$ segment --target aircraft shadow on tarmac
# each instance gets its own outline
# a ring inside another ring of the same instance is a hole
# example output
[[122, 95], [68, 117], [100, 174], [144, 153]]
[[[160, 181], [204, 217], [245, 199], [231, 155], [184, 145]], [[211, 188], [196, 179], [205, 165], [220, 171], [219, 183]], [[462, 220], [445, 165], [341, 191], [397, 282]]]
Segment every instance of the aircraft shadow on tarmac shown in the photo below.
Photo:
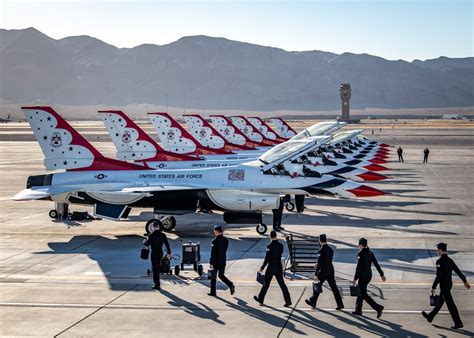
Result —
[[319, 211], [313, 209], [315, 208], [323, 206], [345, 207], [346, 208], [365, 209], [387, 211], [393, 211], [407, 213], [411, 213], [433, 215], [463, 216], [464, 214], [452, 212], [426, 211], [408, 209], [405, 207], [417, 206], [431, 204], [430, 202], [412, 201], [392, 201], [370, 200], [356, 200], [358, 201], [340, 198], [335, 200], [319, 199], [317, 203], [306, 205], [318, 213]]
[[[128, 290], [131, 283], [137, 282], [137, 278], [143, 284], [152, 283], [151, 277], [146, 276], [146, 271], [150, 266], [150, 262], [139, 258], [139, 254], [142, 243], [143, 237], [135, 235], [124, 235], [113, 238], [102, 236], [83, 235], [74, 237], [69, 242], [48, 242], [51, 251], [39, 252], [35, 254], [54, 254], [67, 256], [81, 254], [85, 255], [97, 264], [109, 283], [109, 287], [114, 290]], [[431, 259], [432, 255], [427, 249], [376, 249], [375, 252], [382, 267], [386, 269], [426, 274], [434, 274], [434, 268], [412, 264], [417, 260]], [[238, 259], [264, 259], [264, 244], [260, 247], [255, 247], [262, 239], [241, 238], [237, 239], [230, 238], [230, 247], [228, 256], [229, 262], [229, 268]], [[356, 263], [357, 249], [349, 243], [334, 241], [338, 244], [345, 244], [350, 248], [341, 248], [336, 250], [334, 259], [335, 263]], [[211, 235], [200, 238], [202, 261], [206, 268], [209, 257]], [[190, 282], [189, 278], [178, 276], [170, 276], [164, 275], [163, 279], [173, 283], [185, 285]], [[181, 240], [171, 240], [172, 252], [181, 254]], [[190, 278], [199, 283], [208, 285], [209, 281], [203, 277], [199, 278], [193, 272]], [[172, 261], [172, 266], [179, 264], [181, 260]], [[474, 274], [469, 271], [464, 271], [469, 276]], [[186, 271], [193, 270], [188, 265]], [[222, 284], [218, 283], [220, 289], [224, 288]], [[79, 274], [85, 273], [82, 269]]]
[[453, 235], [456, 233], [442, 230], [433, 230], [417, 228], [409, 228], [412, 226], [423, 224], [422, 225], [439, 223], [443, 222], [439, 220], [401, 219], [377, 219], [339, 213], [335, 213], [319, 210], [318, 214], [306, 215], [299, 215], [296, 217], [290, 217], [284, 215], [283, 225], [289, 229], [291, 229], [292, 224], [296, 224], [314, 227], [320, 226], [349, 227], [353, 227], [371, 229], [380, 229], [392, 231], [400, 231], [412, 233], [447, 235]]

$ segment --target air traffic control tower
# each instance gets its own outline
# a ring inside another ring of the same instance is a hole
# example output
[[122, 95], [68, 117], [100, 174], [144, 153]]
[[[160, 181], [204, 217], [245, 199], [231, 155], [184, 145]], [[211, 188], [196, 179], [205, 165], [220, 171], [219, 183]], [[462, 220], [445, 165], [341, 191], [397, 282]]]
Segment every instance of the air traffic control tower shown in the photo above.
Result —
[[351, 96], [351, 87], [349, 83], [342, 83], [340, 87], [340, 97], [342, 101], [342, 117], [340, 120], [348, 122], [350, 121], [350, 108], [349, 103]]

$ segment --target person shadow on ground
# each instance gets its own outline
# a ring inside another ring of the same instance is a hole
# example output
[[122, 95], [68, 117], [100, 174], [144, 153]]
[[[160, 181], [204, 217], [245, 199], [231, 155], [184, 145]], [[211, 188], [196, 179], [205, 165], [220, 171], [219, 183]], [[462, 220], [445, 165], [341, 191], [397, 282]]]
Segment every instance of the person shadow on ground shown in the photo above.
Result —
[[[236, 310], [249, 316], [256, 319], [263, 321], [267, 323], [281, 329], [281, 332], [285, 328], [291, 331], [296, 334], [304, 335], [305, 333], [299, 330], [295, 327], [293, 323], [287, 321], [287, 318], [283, 318], [270, 313], [259, 309], [260, 306], [256, 303], [254, 304], [257, 306], [251, 306], [245, 301], [239, 298], [233, 297], [237, 300], [236, 304], [218, 296], [216, 297], [232, 309]], [[291, 312], [290, 309], [287, 311], [282, 311], [285, 315], [290, 316]], [[271, 307], [265, 306], [269, 308], [276, 309]]]
[[[348, 325], [356, 327], [365, 331], [370, 334], [374, 334], [379, 336], [390, 337], [402, 337], [425, 338], [429, 336], [424, 335], [411, 331], [403, 329], [401, 325], [382, 319], [373, 319], [369, 317], [359, 316], [353, 316], [349, 317], [345, 315], [344, 316], [337, 313], [332, 312], [323, 310], [318, 310], [321, 312], [334, 317], [338, 320]], [[386, 327], [381, 326], [376, 324], [380, 323], [386, 326]]]
[[175, 307], [180, 308], [184, 308], [185, 313], [193, 315], [197, 317], [211, 320], [222, 325], [226, 323], [219, 319], [219, 314], [206, 305], [205, 305], [200, 302], [198, 303], [199, 305], [194, 304], [183, 299], [178, 297], [172, 293], [169, 292], [163, 289], [162, 288], [159, 292], [170, 299], [169, 304]]

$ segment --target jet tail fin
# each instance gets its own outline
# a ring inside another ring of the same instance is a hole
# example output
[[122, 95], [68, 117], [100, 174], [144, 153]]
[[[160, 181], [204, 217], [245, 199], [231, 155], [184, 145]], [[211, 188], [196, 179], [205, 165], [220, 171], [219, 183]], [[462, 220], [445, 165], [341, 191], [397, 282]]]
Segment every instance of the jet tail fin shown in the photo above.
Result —
[[151, 121], [165, 149], [169, 151], [181, 154], [208, 155], [214, 155], [231, 154], [233, 153], [220, 149], [214, 149], [202, 144], [197, 140], [173, 118], [168, 113], [162, 112], [157, 112], [155, 113], [148, 113]]
[[199, 115], [192, 114], [188, 114], [183, 116], [189, 131], [192, 136], [199, 142], [203, 145], [215, 149], [224, 149], [226, 144], [225, 139], [219, 135], [211, 125]]
[[[220, 133], [206, 120], [202, 116], [195, 114], [191, 114], [183, 116], [191, 134], [202, 144], [208, 147], [215, 149], [222, 149], [228, 151], [233, 151], [252, 150], [255, 148], [247, 147], [244, 145], [239, 145], [231, 143]], [[243, 143], [245, 144], [245, 140]]]
[[127, 115], [121, 111], [117, 110], [106, 110], [98, 112], [102, 120], [106, 127], [107, 131], [112, 139], [117, 151], [117, 158], [121, 160], [128, 160], [139, 161], [143, 160], [152, 161], [168, 161], [191, 160], [197, 160], [197, 158], [179, 154], [171, 153], [165, 150]]
[[248, 117], [247, 120], [265, 137], [270, 140], [275, 141], [279, 143], [285, 142], [289, 138], [283, 138], [279, 136], [278, 135], [268, 124], [259, 117]]
[[272, 118], [268, 120], [275, 126], [274, 130], [278, 135], [279, 136], [283, 138], [290, 138], [296, 135], [296, 133], [283, 119], [279, 118]]
[[52, 108], [47, 106], [43, 107], [35, 106], [37, 107], [21, 107], [45, 156], [44, 164], [47, 170], [65, 169], [68, 170], [132, 170], [147, 169], [146, 167], [132, 164], [104, 157], [97, 149], [80, 134]]
[[251, 140], [235, 126], [231, 120], [227, 117], [223, 115], [210, 115], [212, 123], [215, 128], [230, 144], [248, 148], [247, 150], [253, 150], [261, 144], [255, 143]]
[[254, 142], [258, 143], [261, 146], [272, 146], [278, 143], [269, 139], [268, 139], [243, 116], [231, 116], [230, 118], [235, 125], [250, 139]]

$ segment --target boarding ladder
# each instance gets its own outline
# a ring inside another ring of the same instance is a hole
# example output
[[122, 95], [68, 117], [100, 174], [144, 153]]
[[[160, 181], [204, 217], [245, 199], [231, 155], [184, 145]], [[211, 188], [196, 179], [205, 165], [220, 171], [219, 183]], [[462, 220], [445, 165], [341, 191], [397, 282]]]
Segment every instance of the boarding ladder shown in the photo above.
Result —
[[289, 256], [285, 267], [285, 271], [288, 270], [294, 274], [306, 274], [315, 272], [315, 264], [317, 263], [318, 253], [320, 246], [318, 237], [297, 237], [292, 234], [288, 234], [286, 237], [286, 242], [288, 246]]

